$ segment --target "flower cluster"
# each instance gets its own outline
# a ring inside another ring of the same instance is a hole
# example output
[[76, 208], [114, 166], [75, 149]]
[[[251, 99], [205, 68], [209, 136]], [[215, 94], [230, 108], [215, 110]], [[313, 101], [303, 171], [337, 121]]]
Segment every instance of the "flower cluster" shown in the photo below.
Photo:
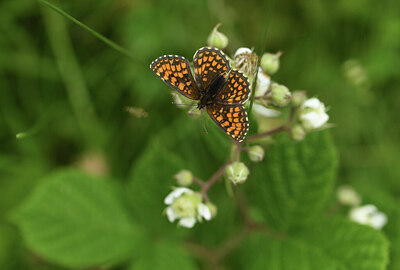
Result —
[[[216, 208], [210, 201], [207, 195], [207, 191], [220, 177], [225, 176], [229, 183], [236, 185], [245, 183], [250, 173], [245, 163], [240, 160], [240, 152], [246, 151], [251, 162], [262, 162], [265, 154], [263, 146], [250, 144], [256, 139], [268, 136], [273, 133], [271, 130], [288, 132], [293, 140], [300, 141], [306, 136], [307, 132], [327, 127], [327, 123], [329, 119], [325, 105], [317, 97], [308, 97], [305, 91], [290, 91], [288, 87], [272, 80], [272, 76], [279, 70], [282, 52], [272, 53], [266, 52], [259, 56], [253, 49], [242, 47], [237, 49], [232, 57], [227, 56], [233, 69], [239, 70], [247, 77], [250, 84], [251, 97], [245, 106], [249, 107], [252, 102], [252, 112], [259, 123], [260, 133], [247, 138], [248, 146], [243, 148], [238, 144], [232, 144], [231, 159], [207, 183], [195, 178], [189, 170], [183, 170], [174, 175], [180, 187], [171, 192], [165, 199], [167, 218], [172, 222], [179, 220], [178, 225], [190, 228], [197, 222], [210, 219], [216, 215]], [[223, 50], [229, 45], [229, 39], [225, 34], [219, 31], [220, 23], [212, 31], [207, 40], [207, 45]], [[174, 92], [174, 103], [178, 105], [190, 105], [189, 114], [193, 117], [199, 117], [201, 112], [194, 107], [194, 102]], [[268, 132], [263, 133], [261, 126], [271, 120], [277, 121], [281, 123], [280, 127], [274, 129], [270, 127]], [[196, 192], [188, 188], [192, 183], [200, 186], [201, 190]], [[287, 119], [279, 119], [283, 115], [288, 115]]]
[[379, 211], [375, 205], [369, 204], [365, 205], [361, 205], [361, 196], [350, 186], [346, 185], [338, 188], [337, 192], [337, 196], [339, 203], [345, 206], [351, 207], [349, 213], [349, 217], [351, 220], [360, 224], [367, 225], [376, 229], [382, 229], [386, 225], [387, 221], [387, 216], [383, 213]]

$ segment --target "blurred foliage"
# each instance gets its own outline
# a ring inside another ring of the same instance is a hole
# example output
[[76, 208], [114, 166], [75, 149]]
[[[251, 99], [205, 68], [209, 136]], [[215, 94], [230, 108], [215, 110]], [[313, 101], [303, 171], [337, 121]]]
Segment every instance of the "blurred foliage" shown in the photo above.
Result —
[[[336, 182], [353, 184], [363, 197], [363, 203], [373, 203], [388, 215], [389, 222], [383, 230], [391, 244], [389, 269], [398, 269], [400, 265], [399, 201], [400, 189], [400, 169], [396, 166], [400, 161], [400, 128], [398, 124], [400, 92], [400, 2], [393, 0], [381, 1], [379, 5], [369, 0], [341, 1], [194, 1], [138, 1], [118, 0], [56, 1], [52, 2], [87, 25], [131, 51], [135, 58], [131, 61], [106, 45], [84, 30], [38, 2], [30, 0], [1, 0], [0, 5], [0, 269], [63, 269], [53, 263], [60, 254], [46, 254], [46, 258], [24, 247], [32, 247], [35, 235], [24, 239], [10, 220], [15, 219], [41, 227], [40, 218], [24, 215], [24, 208], [33, 208], [39, 216], [50, 202], [38, 192], [28, 197], [37, 186], [58, 189], [57, 179], [49, 179], [50, 172], [72, 166], [88, 173], [94, 167], [100, 175], [122, 185], [130, 195], [117, 195], [108, 186], [97, 190], [106, 197], [93, 202], [93, 211], [102, 204], [108, 204], [111, 216], [87, 216], [88, 221], [96, 226], [98, 219], [126, 220], [123, 214], [115, 219], [111, 203], [128, 207], [135, 214], [140, 207], [154, 209], [138, 218], [138, 222], [148, 223], [155, 229], [149, 237], [156, 245], [143, 248], [142, 252], [151, 249], [154, 254], [169, 252], [162, 260], [173, 261], [187, 270], [194, 267], [185, 250], [168, 238], [179, 239], [188, 232], [177, 230], [162, 217], [164, 223], [149, 223], [162, 214], [162, 199], [174, 183], [170, 175], [184, 166], [203, 178], [209, 177], [227, 157], [228, 139], [207, 120], [208, 135], [204, 133], [202, 119], [193, 121], [184, 112], [171, 105], [167, 87], [159, 81], [149, 69], [149, 63], [162, 54], [180, 54], [190, 59], [198, 47], [204, 46], [208, 34], [218, 22], [222, 22], [221, 30], [231, 39], [226, 52], [231, 54], [240, 46], [255, 46], [256, 52], [283, 50], [281, 68], [274, 78], [292, 89], [306, 89], [311, 96], [316, 95], [330, 107], [331, 122], [337, 125], [331, 131], [340, 159]], [[236, 212], [226, 195], [222, 186], [213, 190], [220, 214], [208, 224], [199, 226], [190, 237], [213, 248], [238, 230]], [[119, 269], [156, 269], [163, 261], [153, 261], [147, 254], [127, 265], [118, 265]], [[303, 249], [310, 257], [330, 249], [316, 239], [306, 245], [316, 245], [315, 249]], [[126, 106], [143, 109], [149, 117], [139, 118], [124, 111]], [[363, 269], [383, 269], [386, 259], [383, 255]], [[288, 254], [294, 254], [304, 243], [287, 239]], [[279, 242], [274, 240], [262, 249], [267, 253], [280, 252]], [[381, 248], [386, 246], [371, 229], [364, 234]], [[132, 249], [123, 237], [110, 235], [104, 241], [121, 237], [123, 254]], [[85, 183], [71, 183], [85, 197]], [[159, 186], [145, 186], [147, 179], [159, 181]], [[81, 261], [80, 266], [102, 261], [92, 257], [90, 261]], [[260, 239], [249, 244], [258, 253]], [[365, 228], [358, 226], [353, 232], [356, 238]], [[334, 256], [346, 256], [347, 250], [337, 250]], [[365, 252], [349, 258], [362, 260]], [[296, 237], [302, 238], [309, 231], [300, 231]], [[10, 215], [17, 207], [20, 217]], [[251, 266], [256, 270], [259, 261], [255, 260]], [[108, 261], [118, 260], [109, 253]], [[355, 269], [350, 262], [343, 267]], [[280, 260], [275, 256], [271, 267]], [[342, 227], [338, 225], [335, 232], [339, 234]], [[156, 169], [167, 159], [161, 170]], [[68, 217], [58, 213], [60, 219]], [[215, 237], [208, 233], [215, 230]]]

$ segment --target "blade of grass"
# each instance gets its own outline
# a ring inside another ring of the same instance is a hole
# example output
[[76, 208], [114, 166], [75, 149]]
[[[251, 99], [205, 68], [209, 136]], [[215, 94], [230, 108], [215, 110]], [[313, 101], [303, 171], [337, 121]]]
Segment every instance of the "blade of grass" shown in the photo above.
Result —
[[132, 61], [134, 62], [138, 62], [142, 64], [143, 64], [143, 61], [135, 57], [126, 49], [117, 44], [86, 25], [81, 22], [61, 9], [45, 0], [37, 0], [41, 3], [50, 8], [69, 20], [81, 27], [109, 46], [124, 55]]
[[43, 8], [42, 11], [49, 41], [63, 82], [74, 114], [79, 127], [87, 141], [87, 145], [98, 147], [102, 142], [102, 136], [103, 134], [100, 123], [96, 115], [94, 107], [92, 103], [90, 93], [88, 89], [77, 58], [74, 51], [68, 32], [65, 20], [50, 10]]

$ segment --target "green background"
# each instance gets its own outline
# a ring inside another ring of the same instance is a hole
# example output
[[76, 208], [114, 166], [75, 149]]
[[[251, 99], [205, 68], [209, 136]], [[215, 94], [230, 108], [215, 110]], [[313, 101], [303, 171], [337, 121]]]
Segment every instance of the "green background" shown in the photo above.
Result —
[[[187, 144], [180, 146], [173, 143], [191, 136], [185, 129], [203, 132], [202, 120], [193, 121], [181, 110], [170, 104], [171, 99], [167, 88], [149, 69], [149, 63], [162, 54], [178, 54], [190, 59], [197, 49], [206, 45], [207, 36], [218, 22], [223, 22], [220, 30], [228, 35], [230, 42], [225, 52], [232, 55], [238, 47], [255, 47], [257, 53], [283, 51], [280, 71], [272, 78], [294, 90], [306, 90], [310, 96], [318, 96], [329, 108], [330, 122], [335, 125], [331, 132], [339, 157], [337, 184], [351, 184], [362, 194], [363, 202], [376, 204], [389, 218], [387, 236], [394, 246], [399, 245], [398, 239], [400, 179], [400, 128], [398, 119], [400, 111], [400, 2], [396, 0], [375, 2], [370, 0], [336, 1], [190, 1], [97, 0], [52, 2], [82, 22], [129, 50], [133, 56], [132, 61], [44, 5], [32, 0], [2, 0], [0, 4], [0, 265], [2, 269], [53, 269], [53, 264], [47, 262], [26, 249], [20, 233], [10, 221], [11, 211], [21, 204], [42, 179], [54, 170], [67, 167], [87, 168], [94, 165], [102, 175], [124, 184], [141, 156], [149, 147], [172, 149], [178, 147], [187, 153], [185, 157], [175, 157], [185, 160], [185, 166], [205, 179], [219, 167], [218, 163], [199, 163], [190, 160], [191, 155], [211, 156], [216, 160], [224, 161], [227, 139], [217, 135], [222, 142], [206, 149], [192, 144], [202, 144], [206, 135], [198, 134]], [[126, 106], [141, 108], [149, 115], [145, 118], [138, 118], [124, 111]], [[169, 174], [158, 181], [173, 184]], [[22, 138], [15, 138], [22, 131]], [[151, 171], [151, 158], [148, 164]], [[167, 194], [168, 188], [161, 191]]]

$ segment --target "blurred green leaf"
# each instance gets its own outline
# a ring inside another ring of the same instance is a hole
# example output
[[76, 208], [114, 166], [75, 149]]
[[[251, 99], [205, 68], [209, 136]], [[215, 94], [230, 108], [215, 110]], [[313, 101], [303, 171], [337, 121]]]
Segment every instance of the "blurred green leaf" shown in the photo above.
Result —
[[263, 269], [290, 270], [294, 269], [301, 270], [318, 270], [322, 269], [327, 270], [384, 270], [388, 262], [388, 243], [384, 236], [379, 232], [369, 227], [356, 224], [349, 221], [338, 219], [323, 219], [301, 230], [292, 236], [283, 236], [279, 239], [264, 234], [258, 233], [251, 236], [241, 249], [242, 262], [246, 269]]
[[33, 193], [16, 211], [14, 217], [29, 248], [47, 260], [69, 267], [86, 267], [108, 263], [115, 263], [128, 258], [137, 244], [139, 232], [137, 227], [133, 225], [126, 210], [121, 203], [121, 195], [114, 184], [105, 180], [93, 178], [78, 171], [70, 170], [62, 170], [48, 176], [36, 189]]
[[129, 270], [145, 270], [149, 269], [166, 270], [173, 270], [177, 269], [182, 270], [187, 270], [196, 269], [194, 262], [189, 256], [189, 254], [178, 244], [173, 242], [163, 241], [158, 241], [152, 245], [148, 245], [142, 248], [141, 256], [130, 265]]
[[292, 141], [285, 136], [281, 136], [274, 145], [267, 149], [266, 158], [263, 164], [258, 164], [251, 169], [251, 174], [247, 182], [251, 186], [252, 192], [251, 198], [261, 210], [269, 223], [280, 231], [284, 231], [296, 224], [305, 223], [318, 214], [325, 205], [331, 192], [334, 181], [334, 176], [337, 160], [335, 150], [328, 132], [315, 132], [307, 135], [306, 139], [300, 143]]
[[393, 196], [390, 191], [386, 191], [381, 187], [380, 178], [374, 179], [377, 181], [371, 181], [373, 178], [368, 180], [368, 175], [362, 179], [358, 179], [355, 184], [356, 189], [361, 195], [363, 199], [363, 204], [373, 204], [382, 212], [388, 217], [388, 223], [383, 227], [383, 231], [391, 242], [390, 249], [390, 260], [388, 268], [392, 270], [400, 269], [400, 257], [398, 256], [400, 253], [400, 233], [399, 229], [400, 227], [400, 201]]
[[176, 231], [176, 226], [169, 223], [167, 219], [162, 214], [166, 207], [163, 202], [164, 199], [170, 191], [172, 191], [171, 187], [176, 184], [172, 177], [176, 173], [182, 168], [182, 161], [173, 153], [166, 151], [161, 145], [159, 141], [154, 142], [139, 159], [133, 168], [126, 189], [127, 199], [129, 203], [136, 220], [148, 229], [154, 232], [172, 231]]

